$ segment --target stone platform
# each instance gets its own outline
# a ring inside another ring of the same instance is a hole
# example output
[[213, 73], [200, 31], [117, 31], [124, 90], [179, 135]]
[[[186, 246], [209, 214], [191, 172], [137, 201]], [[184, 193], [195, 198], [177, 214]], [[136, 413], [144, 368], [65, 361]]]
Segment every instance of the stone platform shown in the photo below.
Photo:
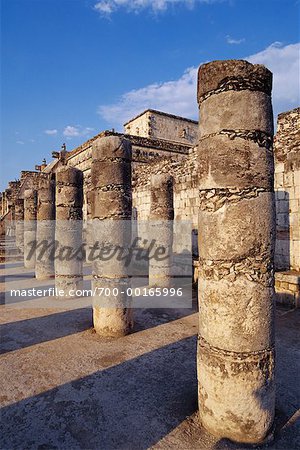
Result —
[[[9, 306], [5, 305], [3, 292], [9, 290], [14, 280], [22, 275], [28, 287], [39, 287], [50, 283], [34, 280], [32, 270], [22, 268], [21, 263], [0, 264], [2, 293], [1, 318], [1, 415], [0, 446], [1, 450], [24, 449], [145, 449], [149, 448], [168, 449], [237, 449], [254, 447], [240, 446], [211, 436], [198, 425], [197, 408], [196, 347], [198, 324], [196, 300], [192, 309], [135, 309], [135, 327], [132, 334], [115, 340], [100, 338], [92, 330], [92, 310], [90, 306], [71, 300], [64, 307], [58, 302], [56, 308], [48, 299], [43, 299], [44, 306], [28, 298], [17, 298]], [[299, 374], [300, 370], [300, 310], [278, 307], [276, 335], [277, 347], [277, 416], [274, 442], [265, 448], [295, 450], [300, 448], [300, 396]], [[85, 267], [85, 279], [89, 278], [90, 269]]]

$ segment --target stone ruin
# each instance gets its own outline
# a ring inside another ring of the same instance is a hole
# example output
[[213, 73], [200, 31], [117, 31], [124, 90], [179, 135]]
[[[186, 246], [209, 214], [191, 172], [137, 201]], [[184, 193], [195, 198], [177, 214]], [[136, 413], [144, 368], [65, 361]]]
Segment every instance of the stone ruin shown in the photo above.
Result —
[[[272, 75], [266, 67], [242, 61], [231, 60], [208, 63], [200, 67], [198, 79], [198, 98], [200, 122], [149, 109], [124, 125], [124, 133], [104, 131], [72, 151], [54, 152], [55, 159], [49, 164], [38, 165], [36, 171], [22, 171], [20, 180], [12, 182], [1, 195], [1, 232], [15, 238], [17, 248], [24, 253], [24, 266], [34, 269], [38, 279], [55, 278], [56, 285], [67, 291], [71, 285], [77, 287], [82, 284], [82, 266], [79, 262], [46, 264], [27, 258], [30, 243], [37, 236], [41, 239], [56, 236], [70, 246], [82, 240], [82, 218], [97, 223], [111, 222], [109, 233], [99, 232], [99, 237], [84, 229], [86, 242], [114, 240], [127, 252], [128, 237], [117, 219], [141, 221], [187, 219], [192, 223], [191, 249], [193, 255], [194, 283], [198, 285], [199, 315], [199, 333], [197, 357], [200, 421], [213, 434], [240, 442], [255, 443], [264, 441], [272, 428], [275, 410], [274, 377], [274, 304], [275, 300], [298, 308], [300, 300], [300, 108], [279, 115], [273, 148], [273, 119], [271, 99]], [[126, 335], [130, 330], [134, 319], [130, 306], [131, 299], [121, 294], [108, 299], [109, 308], [96, 299], [93, 308], [94, 328], [99, 335], [113, 337]], [[127, 286], [130, 282], [126, 267], [120, 261], [114, 260], [108, 264], [98, 263], [93, 265], [93, 286]], [[169, 286], [171, 260], [163, 264], [149, 263], [149, 284]], [[173, 246], [173, 229], [166, 226], [160, 235], [162, 245], [168, 248]], [[53, 218], [61, 224], [53, 228]]]

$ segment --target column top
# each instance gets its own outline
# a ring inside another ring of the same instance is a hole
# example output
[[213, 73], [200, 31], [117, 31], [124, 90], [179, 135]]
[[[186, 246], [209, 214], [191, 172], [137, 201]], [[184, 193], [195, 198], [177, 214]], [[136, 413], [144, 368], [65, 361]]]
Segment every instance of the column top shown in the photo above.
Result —
[[248, 61], [242, 60], [217, 60], [202, 65], [199, 67], [198, 76], [198, 90], [197, 95], [198, 103], [200, 103], [211, 95], [230, 90], [237, 90], [235, 91], [245, 90], [262, 91], [271, 96], [272, 86], [272, 72], [262, 65], [249, 63]]
[[127, 139], [122, 136], [105, 136], [97, 138], [93, 143], [92, 146], [92, 156], [93, 160], [107, 161], [107, 159], [112, 160], [118, 160], [120, 159], [130, 161], [132, 157], [132, 153], [131, 142]]
[[64, 184], [69, 185], [80, 186], [82, 183], [83, 178], [83, 174], [82, 171], [74, 167], [65, 165], [58, 169], [56, 173], [56, 181], [57, 185], [62, 185]]

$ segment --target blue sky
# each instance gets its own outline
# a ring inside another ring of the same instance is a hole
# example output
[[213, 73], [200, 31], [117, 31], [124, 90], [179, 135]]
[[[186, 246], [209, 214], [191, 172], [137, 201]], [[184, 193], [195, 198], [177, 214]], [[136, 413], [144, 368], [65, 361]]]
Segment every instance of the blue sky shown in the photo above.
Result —
[[135, 114], [149, 107], [193, 118], [197, 117], [196, 92], [195, 85], [197, 68], [200, 63], [216, 59], [242, 58], [267, 65], [274, 73], [274, 107], [275, 113], [299, 106], [299, 23], [300, 0], [84, 0], [1, 0], [2, 25], [1, 29], [2, 61], [1, 73], [2, 83], [1, 183], [0, 190], [4, 189], [9, 181], [19, 177], [20, 170], [31, 170], [45, 157], [49, 162], [52, 150], [58, 150], [64, 141], [69, 151], [104, 129], [115, 128], [121, 131], [121, 124]]

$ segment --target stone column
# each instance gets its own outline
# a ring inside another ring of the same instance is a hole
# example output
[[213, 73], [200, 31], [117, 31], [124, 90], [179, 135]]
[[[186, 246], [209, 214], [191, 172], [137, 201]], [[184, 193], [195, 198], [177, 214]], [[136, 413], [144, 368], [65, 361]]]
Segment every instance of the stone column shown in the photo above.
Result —
[[37, 279], [46, 279], [54, 277], [54, 262], [55, 226], [55, 183], [52, 179], [52, 174], [41, 173], [39, 176], [37, 214], [37, 245], [39, 246], [36, 253], [35, 275]]
[[35, 267], [35, 260], [36, 256], [34, 251], [36, 240], [36, 230], [37, 208], [37, 191], [33, 189], [27, 189], [24, 193], [24, 264], [25, 268], [34, 269]]
[[[173, 235], [173, 222], [174, 218], [173, 195], [173, 177], [168, 174], [159, 174], [151, 176], [151, 195], [149, 231], [150, 240], [155, 243], [149, 256], [149, 286], [164, 287], [170, 287], [172, 283], [172, 257]], [[157, 249], [160, 249], [160, 256], [154, 258]]]
[[273, 130], [273, 120], [271, 100], [272, 73], [263, 66], [251, 64], [245, 61], [213, 61], [200, 67], [198, 81], [198, 101], [200, 109], [200, 136], [198, 152], [200, 180], [199, 238], [199, 322], [198, 359], [199, 408], [201, 422], [210, 432], [222, 438], [228, 438], [241, 443], [258, 443], [264, 441], [272, 429], [275, 402], [274, 383], [274, 282], [273, 263], [275, 230], [273, 180], [274, 171], [272, 142]]
[[23, 253], [24, 249], [24, 199], [18, 198], [16, 198], [15, 203], [15, 226], [16, 246], [19, 251]]
[[[93, 300], [93, 318], [95, 330], [99, 335], [115, 337], [124, 335], [129, 332], [132, 325], [130, 305], [131, 297], [127, 290], [130, 286], [128, 261], [126, 260], [131, 242], [131, 222], [132, 200], [131, 175], [131, 157], [132, 153], [130, 141], [118, 136], [101, 137], [93, 142], [91, 176], [92, 187], [91, 198], [94, 243], [98, 245], [99, 249], [112, 249], [103, 258], [97, 257], [93, 263], [93, 289], [98, 290]], [[109, 290], [110, 295], [99, 294], [102, 288]], [[122, 258], [117, 257], [121, 254]], [[115, 252], [118, 247], [119, 251]]]
[[91, 189], [90, 185], [87, 185], [86, 188], [87, 189], [86, 196], [86, 214], [85, 233], [86, 255], [86, 262], [91, 265], [91, 262], [89, 258], [90, 256], [90, 252], [93, 245], [93, 226], [91, 214], [91, 193], [90, 189]]
[[73, 167], [64, 166], [56, 172], [56, 225], [55, 238], [58, 244], [58, 250], [55, 257], [55, 284], [57, 291], [61, 291], [64, 295], [59, 297], [63, 299], [70, 298], [75, 298], [75, 291], [82, 289], [83, 281], [83, 256], [80, 250], [82, 246], [82, 218], [83, 196], [83, 175], [81, 171]]

